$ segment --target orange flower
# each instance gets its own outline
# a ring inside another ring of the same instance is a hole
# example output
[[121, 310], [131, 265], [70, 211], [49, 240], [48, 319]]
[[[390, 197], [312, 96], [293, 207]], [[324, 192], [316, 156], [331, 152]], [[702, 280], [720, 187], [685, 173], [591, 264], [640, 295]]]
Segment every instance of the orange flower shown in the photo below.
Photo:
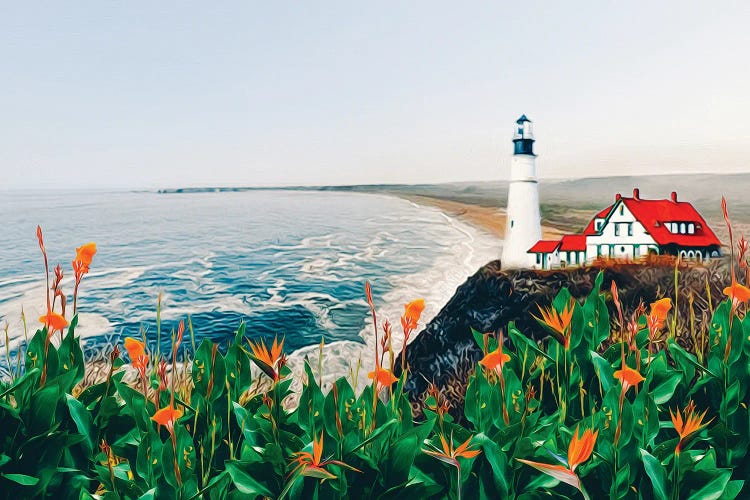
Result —
[[320, 439], [313, 438], [313, 450], [311, 454], [309, 451], [300, 451], [295, 453], [292, 462], [297, 464], [293, 470], [289, 473], [289, 477], [298, 471], [305, 476], [318, 478], [322, 480], [331, 479], [338, 477], [324, 468], [327, 465], [332, 464], [347, 468], [357, 472], [361, 471], [340, 461], [334, 460], [325, 460], [321, 461], [323, 449], [323, 434], [321, 431]]
[[725, 288], [723, 292], [727, 297], [731, 299], [734, 307], [736, 307], [740, 304], [750, 301], [750, 289], [734, 281], [731, 286]]
[[398, 378], [393, 375], [390, 371], [379, 366], [376, 366], [376, 369], [368, 374], [368, 378], [374, 380], [376, 383], [376, 393], [380, 393], [384, 389], [390, 387], [394, 383], [398, 381]]
[[548, 329], [567, 350], [570, 344], [570, 325], [572, 320], [574, 309], [574, 301], [571, 297], [571, 301], [566, 305], [560, 314], [554, 307], [544, 308], [538, 305], [542, 318], [537, 317], [532, 315], [540, 324]]
[[76, 275], [79, 279], [84, 274], [89, 273], [89, 267], [97, 250], [95, 242], [90, 242], [76, 249], [76, 257], [72, 262], [72, 266]]
[[659, 321], [655, 324], [660, 328], [662, 327], [668, 313], [672, 307], [672, 303], [670, 298], [662, 298], [652, 303], [650, 307], [650, 312], [649, 316], [653, 316]]
[[424, 449], [422, 451], [427, 454], [434, 457], [443, 462], [458, 468], [460, 468], [457, 458], [461, 457], [462, 458], [470, 459], [475, 457], [481, 453], [481, 450], [469, 450], [470, 443], [473, 437], [471, 436], [463, 443], [456, 448], [454, 448], [452, 434], [451, 436], [450, 443], [446, 440], [445, 435], [440, 435], [442, 450], [434, 446], [430, 445], [433, 449], [432, 450]]
[[425, 307], [425, 303], [424, 299], [417, 299], [405, 305], [405, 310], [404, 314], [401, 318], [401, 322], [405, 333], [413, 331], [417, 326], [420, 317]]
[[503, 365], [511, 359], [509, 355], [504, 353], [502, 349], [502, 344], [499, 344], [497, 349], [485, 355], [479, 362], [486, 370], [494, 370], [498, 376], [502, 375]]
[[48, 333], [51, 335], [54, 331], [61, 330], [68, 325], [68, 321], [61, 315], [52, 311], [47, 311], [49, 312], [45, 315], [40, 316], [39, 321], [45, 325], [48, 329]]
[[531, 466], [544, 473], [574, 487], [583, 493], [579, 478], [575, 472], [576, 467], [586, 461], [591, 456], [599, 431], [593, 432], [589, 429], [585, 430], [582, 436], [579, 439], [579, 428], [576, 426], [576, 430], [569, 444], [568, 451], [568, 468], [561, 465], [553, 465], [521, 459], [517, 459], [521, 462]]
[[253, 361], [270, 377], [275, 381], [280, 380], [280, 372], [287, 359], [283, 355], [283, 350], [284, 338], [279, 344], [276, 336], [270, 350], [263, 339], [256, 343], [249, 341], [253, 354]]
[[713, 419], [703, 423], [703, 420], [708, 410], [705, 410], [701, 415], [696, 414], [694, 402], [691, 400], [686, 407], [682, 414], [677, 407], [675, 415], [670, 408], [670, 414], [673, 425], [679, 436], [680, 440], [676, 447], [675, 452], [678, 456], [683, 446], [689, 436], [698, 431], [710, 423]]
[[622, 385], [623, 392], [626, 392], [630, 387], [634, 387], [646, 379], [636, 370], [631, 368], [626, 365], [620, 370], [614, 371], [614, 378], [620, 381]]
[[151, 418], [161, 426], [166, 426], [170, 433], [174, 433], [174, 422], [183, 416], [183, 411], [174, 408], [171, 402], [170, 405], [157, 411]]
[[138, 369], [142, 377], [145, 377], [145, 373], [148, 363], [149, 358], [146, 354], [145, 349], [145, 344], [137, 339], [130, 337], [126, 337], [124, 344], [130, 358], [132, 366], [137, 369]]

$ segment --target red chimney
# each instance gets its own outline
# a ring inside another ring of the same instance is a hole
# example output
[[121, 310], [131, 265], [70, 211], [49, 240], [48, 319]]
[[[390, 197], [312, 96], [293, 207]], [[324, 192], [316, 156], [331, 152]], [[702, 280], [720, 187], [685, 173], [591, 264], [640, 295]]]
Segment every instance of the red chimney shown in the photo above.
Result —
[[621, 198], [621, 194], [619, 193], [618, 192], [615, 196], [615, 201], [619, 201]]
[[677, 203], [677, 195], [676, 191], [672, 191], [674, 192], [671, 192], [671, 200], [676, 203]]
[[638, 188], [634, 188], [633, 191], [633, 198], [636, 199], [640, 199], [639, 197], [640, 193]]

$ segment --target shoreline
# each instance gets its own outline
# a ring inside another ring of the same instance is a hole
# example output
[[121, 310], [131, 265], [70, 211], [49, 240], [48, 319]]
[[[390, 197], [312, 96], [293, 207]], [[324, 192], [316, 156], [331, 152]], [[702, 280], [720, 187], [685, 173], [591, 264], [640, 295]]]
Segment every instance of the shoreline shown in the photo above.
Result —
[[[432, 207], [440, 210], [450, 217], [462, 221], [483, 232], [502, 240], [505, 236], [506, 216], [505, 209], [445, 199], [437, 197], [421, 195], [400, 193], [387, 193], [393, 196], [407, 200], [419, 205]], [[542, 220], [542, 239], [559, 239], [570, 231], [563, 229], [546, 224]]]

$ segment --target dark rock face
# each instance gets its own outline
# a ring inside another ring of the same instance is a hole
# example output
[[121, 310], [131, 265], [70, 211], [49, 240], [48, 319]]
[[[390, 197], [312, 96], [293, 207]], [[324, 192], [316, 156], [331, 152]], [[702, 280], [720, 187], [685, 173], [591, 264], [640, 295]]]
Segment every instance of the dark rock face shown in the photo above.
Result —
[[[540, 340], [547, 335], [531, 315], [539, 315], [538, 305], [548, 306], [559, 291], [566, 286], [576, 299], [583, 299], [592, 291], [598, 272], [604, 271], [603, 293], [609, 293], [612, 280], [616, 281], [626, 319], [642, 301], [647, 305], [661, 297], [674, 297], [674, 267], [636, 264], [623, 264], [604, 268], [584, 267], [553, 271], [516, 270], [502, 272], [499, 261], [493, 261], [482, 268], [458, 288], [454, 296], [407, 348], [405, 356], [411, 373], [405, 387], [413, 403], [415, 415], [419, 416], [429, 382], [433, 382], [451, 400], [451, 413], [458, 418], [462, 414], [464, 396], [469, 376], [482, 356], [482, 350], [476, 344], [471, 332], [471, 328], [481, 332], [497, 332], [506, 329], [509, 322], [514, 321], [518, 329], [531, 338]], [[678, 310], [677, 340], [686, 348], [693, 349], [689, 323], [691, 294], [696, 332], [709, 323], [710, 313], [724, 298], [722, 290], [730, 281], [726, 265], [716, 262], [708, 265], [681, 268], [678, 283], [679, 298], [677, 304]], [[613, 322], [617, 321], [614, 303], [609, 298], [607, 302]], [[394, 365], [401, 367], [400, 358]]]

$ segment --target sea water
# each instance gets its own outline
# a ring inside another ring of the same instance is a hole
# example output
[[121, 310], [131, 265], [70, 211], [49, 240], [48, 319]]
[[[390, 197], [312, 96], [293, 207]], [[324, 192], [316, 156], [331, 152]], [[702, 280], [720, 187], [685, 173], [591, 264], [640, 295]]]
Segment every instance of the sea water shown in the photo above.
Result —
[[59, 262], [65, 274], [63, 288], [68, 298], [66, 316], [71, 317], [73, 282], [71, 264], [76, 247], [93, 240], [99, 249], [80, 287], [78, 303], [79, 323], [76, 333], [82, 337], [87, 357], [101, 357], [126, 336], [144, 337], [155, 350], [157, 300], [161, 293], [162, 351], [169, 351], [170, 333], [181, 320], [191, 319], [197, 345], [206, 337], [224, 348], [242, 321], [246, 324], [246, 335], [251, 339], [280, 337], [298, 370], [304, 355], [315, 355], [322, 338], [326, 345], [326, 367], [331, 377], [343, 375], [361, 358], [365, 369], [373, 363], [374, 334], [364, 291], [365, 280], [370, 280], [380, 321], [389, 318], [398, 333], [403, 304], [421, 296], [427, 301], [421, 325], [433, 317], [467, 277], [488, 261], [499, 257], [499, 241], [436, 210], [384, 195], [282, 190], [161, 194], [156, 192], [78, 192], [4, 193], [0, 201], [0, 321], [8, 323], [11, 352], [24, 344], [23, 312], [31, 335], [40, 325], [37, 320], [46, 308], [43, 259], [36, 239], [36, 226], [42, 227], [51, 270]]

